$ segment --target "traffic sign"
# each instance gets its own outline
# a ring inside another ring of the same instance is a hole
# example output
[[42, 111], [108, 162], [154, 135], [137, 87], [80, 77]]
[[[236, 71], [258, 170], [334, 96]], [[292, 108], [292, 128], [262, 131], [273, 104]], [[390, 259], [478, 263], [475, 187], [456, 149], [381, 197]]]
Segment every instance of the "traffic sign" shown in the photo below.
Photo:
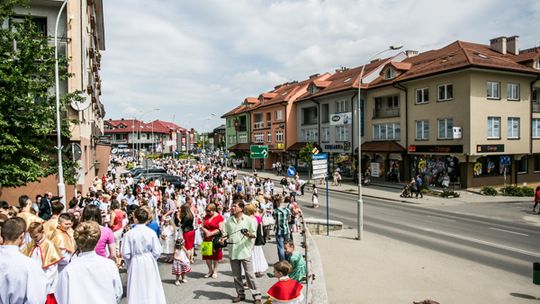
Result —
[[506, 165], [510, 165], [511, 161], [510, 162], [510, 157], [508, 156], [501, 156], [500, 161], [501, 164]]
[[287, 171], [288, 176], [292, 177], [296, 175], [296, 170], [294, 166], [290, 166]]
[[251, 145], [250, 148], [250, 158], [256, 159], [257, 158], [268, 158], [268, 145]]

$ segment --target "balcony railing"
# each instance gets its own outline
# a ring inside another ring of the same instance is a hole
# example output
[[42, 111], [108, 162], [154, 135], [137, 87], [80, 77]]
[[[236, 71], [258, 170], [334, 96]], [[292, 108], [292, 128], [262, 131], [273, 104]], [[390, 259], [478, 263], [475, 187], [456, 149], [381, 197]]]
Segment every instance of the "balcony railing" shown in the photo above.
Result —
[[255, 122], [254, 125], [254, 129], [259, 129], [264, 128], [264, 121], [259, 121], [261, 122]]
[[539, 113], [540, 111], [540, 102], [538, 101], [533, 100], [532, 102], [533, 112], [535, 113]]
[[373, 118], [380, 118], [395, 117], [399, 117], [400, 115], [400, 108], [384, 108], [382, 109], [374, 109], [373, 116]]

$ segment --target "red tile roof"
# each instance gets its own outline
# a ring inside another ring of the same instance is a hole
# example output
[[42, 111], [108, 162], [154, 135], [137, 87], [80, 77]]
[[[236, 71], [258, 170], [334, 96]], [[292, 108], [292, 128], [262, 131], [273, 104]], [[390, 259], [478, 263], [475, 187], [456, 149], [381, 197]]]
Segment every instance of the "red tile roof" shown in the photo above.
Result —
[[[171, 122], [169, 122], [158, 120], [151, 122], [146, 123], [142, 121], [133, 119], [126, 119], [114, 120], [110, 119], [103, 122], [107, 124], [114, 129], [105, 129], [104, 133], [108, 134], [113, 133], [127, 133], [134, 132], [140, 129], [142, 131], [158, 133], [169, 134], [173, 130], [183, 132], [187, 130]], [[123, 128], [120, 126], [124, 126]]]

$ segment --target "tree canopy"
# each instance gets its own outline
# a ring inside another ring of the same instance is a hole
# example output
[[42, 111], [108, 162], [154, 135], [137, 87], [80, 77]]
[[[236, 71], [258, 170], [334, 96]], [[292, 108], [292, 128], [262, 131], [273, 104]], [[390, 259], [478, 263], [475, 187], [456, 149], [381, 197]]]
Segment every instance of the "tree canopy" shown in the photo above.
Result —
[[[54, 91], [55, 83], [54, 69], [55, 65], [54, 50], [45, 34], [38, 31], [35, 24], [30, 16], [23, 18], [16, 18], [13, 10], [15, 6], [25, 6], [28, 1], [16, 0], [5, 0], [0, 2], [0, 187], [13, 187], [20, 186], [57, 172], [56, 145], [56, 107]], [[61, 98], [62, 120], [62, 134], [64, 144], [70, 136], [64, 105], [79, 95], [75, 93], [65, 95]], [[67, 58], [60, 58], [59, 63], [60, 79], [65, 80], [69, 77], [67, 70]], [[65, 163], [65, 171], [73, 172], [73, 163]], [[69, 174], [66, 179], [69, 183]]]

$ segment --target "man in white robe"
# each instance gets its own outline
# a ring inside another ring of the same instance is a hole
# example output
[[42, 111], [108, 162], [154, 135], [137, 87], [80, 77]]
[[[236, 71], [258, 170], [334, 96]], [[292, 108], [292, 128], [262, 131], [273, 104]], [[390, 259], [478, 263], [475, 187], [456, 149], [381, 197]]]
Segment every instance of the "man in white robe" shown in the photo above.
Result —
[[93, 221], [88, 221], [79, 224], [74, 233], [74, 238], [80, 253], [74, 256], [72, 260], [60, 274], [55, 293], [56, 300], [60, 304], [77, 304], [92, 303], [115, 304], [121, 300], [123, 289], [121, 279], [117, 267], [113, 261], [104, 257], [97, 255], [94, 249], [100, 237], [101, 233], [99, 225]]
[[19, 248], [23, 243], [26, 227], [25, 221], [22, 218], [17, 217], [6, 220], [2, 228], [1, 234], [4, 242], [0, 247], [0, 303], [45, 303], [47, 296], [47, 279], [43, 271], [37, 261], [31, 259], [20, 252]]
[[156, 233], [145, 225], [149, 218], [148, 212], [141, 207], [134, 212], [136, 225], [123, 236], [121, 253], [128, 267], [127, 304], [145, 304], [150, 303], [157, 304], [166, 303], [165, 296], [156, 259], [162, 254], [162, 248]]

